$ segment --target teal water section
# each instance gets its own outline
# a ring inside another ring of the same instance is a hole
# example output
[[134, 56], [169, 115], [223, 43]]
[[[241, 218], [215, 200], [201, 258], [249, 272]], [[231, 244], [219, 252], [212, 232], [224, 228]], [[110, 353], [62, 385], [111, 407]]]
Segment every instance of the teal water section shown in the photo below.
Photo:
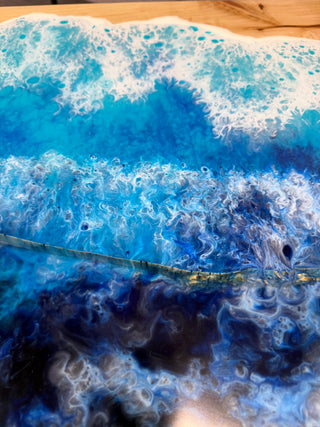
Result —
[[175, 81], [165, 81], [156, 83], [155, 91], [141, 99], [134, 102], [125, 97], [116, 101], [112, 95], [104, 97], [102, 109], [87, 114], [75, 115], [68, 105], [61, 108], [55, 100], [59, 93], [59, 85], [43, 84], [27, 89], [6, 87], [0, 91], [0, 122], [1, 142], [0, 155], [5, 158], [12, 154], [19, 156], [38, 157], [52, 149], [81, 163], [92, 156], [105, 159], [119, 158], [121, 162], [131, 166], [140, 161], [183, 164], [192, 169], [199, 169], [204, 166], [215, 172], [219, 172], [221, 168], [228, 170], [232, 168], [246, 172], [261, 170], [270, 170], [272, 166], [283, 172], [291, 168], [301, 172], [306, 171], [317, 172], [319, 159], [320, 113], [315, 110], [308, 110], [297, 116], [283, 128], [278, 128], [276, 136], [270, 137], [271, 131], [261, 131], [255, 138], [256, 148], [252, 146], [252, 135], [242, 129], [231, 129], [224, 135], [216, 136], [214, 127], [208, 116], [205, 104], [198, 99], [196, 93], [180, 85]]

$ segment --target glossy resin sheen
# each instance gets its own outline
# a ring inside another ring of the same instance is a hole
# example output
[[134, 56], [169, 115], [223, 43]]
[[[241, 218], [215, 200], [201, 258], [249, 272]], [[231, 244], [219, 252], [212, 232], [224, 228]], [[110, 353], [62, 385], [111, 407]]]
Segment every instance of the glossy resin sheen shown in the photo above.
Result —
[[[6, 425], [88, 425], [177, 425], [181, 414], [207, 423], [220, 419], [231, 425], [271, 425], [287, 426], [318, 425], [319, 335], [320, 196], [319, 171], [320, 100], [320, 45], [318, 41], [292, 38], [255, 39], [237, 36], [219, 28], [193, 24], [174, 18], [114, 25], [102, 20], [34, 14], [0, 25], [0, 233], [39, 243], [161, 265], [146, 269], [126, 261], [116, 266], [98, 259], [74, 259], [46, 249], [39, 252], [28, 244], [10, 248], [2, 238], [0, 349], [1, 376], [0, 417]], [[228, 273], [213, 281], [189, 280], [191, 276], [170, 267], [197, 273]]]

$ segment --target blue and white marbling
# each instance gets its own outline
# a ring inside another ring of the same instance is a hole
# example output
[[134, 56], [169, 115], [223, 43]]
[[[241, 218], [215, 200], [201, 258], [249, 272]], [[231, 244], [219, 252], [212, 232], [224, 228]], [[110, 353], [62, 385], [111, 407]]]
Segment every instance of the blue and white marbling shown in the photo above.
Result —
[[258, 40], [237, 36], [223, 30], [170, 18], [114, 26], [99, 19], [32, 15], [0, 25], [0, 232], [53, 245], [164, 264], [190, 270], [227, 272], [257, 268], [256, 280], [238, 287], [191, 289], [169, 279], [68, 260], [7, 248], [1, 248], [0, 298], [1, 374], [0, 416], [5, 426], [66, 425], [95, 426], [174, 425], [178, 412], [188, 404], [200, 402], [209, 422], [213, 411], [233, 425], [316, 426], [319, 415], [319, 282], [309, 279], [304, 286], [293, 287], [288, 279], [278, 286], [264, 278], [265, 269], [284, 271], [302, 267], [320, 268], [320, 192], [319, 171], [320, 149], [320, 43], [314, 40], [271, 38]]

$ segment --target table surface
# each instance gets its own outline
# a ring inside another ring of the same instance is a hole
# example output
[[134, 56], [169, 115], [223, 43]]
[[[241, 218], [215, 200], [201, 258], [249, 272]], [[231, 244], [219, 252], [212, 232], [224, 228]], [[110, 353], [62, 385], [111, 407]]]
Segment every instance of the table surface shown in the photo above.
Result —
[[162, 16], [178, 16], [189, 21], [209, 24], [226, 28], [236, 33], [258, 37], [279, 35], [280, 36], [290, 36], [320, 39], [320, 0], [237, 0], [215, 1], [185, 1], [134, 3], [78, 4], [43, 6], [7, 7], [0, 8], [0, 22], [20, 16], [35, 12], [52, 13], [60, 15], [81, 15], [104, 18], [114, 23], [149, 19]]

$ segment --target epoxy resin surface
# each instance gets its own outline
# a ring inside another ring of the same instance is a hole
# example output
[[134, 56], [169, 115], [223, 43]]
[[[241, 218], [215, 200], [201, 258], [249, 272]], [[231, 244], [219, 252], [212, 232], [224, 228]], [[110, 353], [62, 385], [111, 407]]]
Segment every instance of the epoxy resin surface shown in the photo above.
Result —
[[[289, 38], [254, 39], [237, 36], [216, 27], [196, 25], [174, 18], [116, 25], [100, 20], [35, 14], [0, 25], [0, 232], [37, 242], [200, 272], [239, 272], [244, 282], [236, 287], [229, 283], [193, 287], [181, 277], [174, 279], [159, 273], [138, 271], [3, 246], [0, 250], [0, 417], [3, 426], [130, 426], [182, 425], [181, 418], [190, 417], [199, 425], [288, 426], [316, 426], [320, 415], [320, 286], [317, 271], [320, 266], [320, 192], [319, 171], [320, 149], [320, 41]], [[254, 279], [246, 280], [246, 270], [252, 270]], [[298, 269], [306, 269], [302, 280]]]

